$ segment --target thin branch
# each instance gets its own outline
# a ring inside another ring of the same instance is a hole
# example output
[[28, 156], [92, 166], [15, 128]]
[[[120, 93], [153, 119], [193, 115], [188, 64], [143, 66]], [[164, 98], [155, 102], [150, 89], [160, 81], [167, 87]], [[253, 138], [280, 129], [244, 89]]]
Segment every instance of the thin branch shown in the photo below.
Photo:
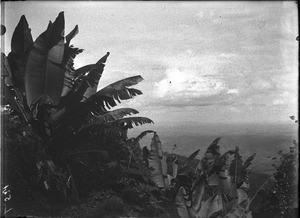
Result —
[[248, 205], [249, 206], [258, 193], [263, 187], [266, 183], [267, 184], [268, 181], [272, 178], [274, 177], [272, 176], [270, 176], [260, 187], [256, 192], [250, 201]]

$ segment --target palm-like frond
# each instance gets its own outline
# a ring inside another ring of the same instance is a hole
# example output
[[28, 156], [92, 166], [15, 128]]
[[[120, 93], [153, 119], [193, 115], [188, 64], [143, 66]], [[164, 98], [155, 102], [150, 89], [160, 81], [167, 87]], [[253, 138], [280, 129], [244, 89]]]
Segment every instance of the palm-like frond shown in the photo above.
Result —
[[144, 137], [148, 134], [150, 133], [154, 133], [155, 132], [151, 130], [147, 130], [145, 131], [144, 131], [141, 133], [135, 138], [133, 143], [137, 143], [138, 142]]
[[133, 98], [135, 96], [140, 95], [143, 93], [139, 90], [127, 87], [129, 87], [137, 84], [144, 79], [140, 76], [134, 76], [132, 77], [126, 78], [111, 84], [100, 90], [95, 94], [85, 101], [85, 105], [89, 108], [90, 108], [93, 113], [101, 113], [105, 112], [112, 107], [116, 106], [117, 105], [116, 101], [120, 103], [120, 100], [125, 100]]
[[129, 117], [127, 118], [123, 118], [115, 121], [113, 122], [122, 128], [122, 129], [127, 130], [133, 128], [134, 125], [137, 126], [145, 124], [154, 124], [154, 123], [151, 119], [144, 117]]
[[[92, 128], [92, 126], [97, 125], [105, 124], [106, 123], [110, 123], [124, 117], [124, 116], [136, 114], [138, 113], [138, 111], [134, 109], [128, 108], [122, 108], [106, 112], [105, 114], [99, 115], [87, 115], [86, 121], [85, 119], [77, 119], [77, 122], [72, 122], [77, 124], [75, 124], [75, 126], [79, 126], [79, 129], [76, 131], [79, 132], [83, 129], [88, 128]], [[83, 124], [80, 126], [81, 122]]]
[[25, 88], [26, 92], [27, 102], [29, 106], [38, 98], [44, 95], [48, 95], [52, 100], [55, 106], [57, 105], [60, 99], [62, 89], [64, 80], [64, 70], [62, 64], [63, 60], [64, 48], [64, 15], [62, 11], [58, 16], [54, 23], [50, 22], [46, 31], [44, 32], [36, 39], [30, 52], [26, 66], [25, 83]]
[[91, 121], [90, 124], [97, 124], [111, 122], [115, 121], [126, 116], [131, 115], [137, 114], [140, 113], [136, 110], [131, 108], [121, 108], [112, 111], [108, 111], [107, 113], [101, 115], [95, 116], [93, 116]]
[[77, 131], [77, 134], [87, 134], [93, 138], [96, 137], [109, 137], [107, 136], [116, 137], [120, 137], [124, 139], [127, 139], [127, 130], [130, 128], [128, 127], [133, 128], [133, 124], [137, 126], [142, 125], [148, 123], [153, 123], [153, 121], [148, 118], [142, 117], [129, 117], [127, 118], [119, 119], [112, 122], [95, 124], [91, 125], [87, 125]]

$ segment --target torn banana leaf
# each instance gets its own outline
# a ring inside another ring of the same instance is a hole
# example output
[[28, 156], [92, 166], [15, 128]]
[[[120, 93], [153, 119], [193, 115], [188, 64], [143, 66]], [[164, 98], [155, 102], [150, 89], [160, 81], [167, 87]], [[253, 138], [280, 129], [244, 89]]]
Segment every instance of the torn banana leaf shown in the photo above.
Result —
[[46, 31], [41, 34], [35, 41], [31, 50], [27, 61], [25, 79], [25, 87], [28, 107], [37, 99], [42, 96], [48, 96], [53, 100], [54, 105], [58, 105], [60, 98], [64, 81], [64, 70], [62, 64], [63, 60], [64, 48], [64, 30], [65, 26], [64, 15], [62, 11], [58, 16], [54, 23], [50, 22]]

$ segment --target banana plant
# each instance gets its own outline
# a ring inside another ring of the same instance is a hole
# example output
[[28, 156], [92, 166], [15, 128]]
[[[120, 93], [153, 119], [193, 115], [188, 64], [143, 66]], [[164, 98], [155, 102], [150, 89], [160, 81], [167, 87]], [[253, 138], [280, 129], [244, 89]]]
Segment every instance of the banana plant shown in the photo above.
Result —
[[153, 182], [160, 188], [167, 188], [167, 190], [170, 186], [169, 180], [167, 174], [167, 155], [162, 149], [162, 144], [156, 132], [155, 132], [150, 146], [151, 148], [148, 161], [149, 165], [149, 167], [152, 171], [151, 172], [151, 177]]
[[142, 91], [129, 87], [137, 84], [144, 79], [140, 76], [130, 77], [111, 84], [97, 91], [98, 84], [104, 70], [105, 63], [109, 55], [109, 52], [101, 58], [94, 64], [90, 64], [74, 70], [74, 57], [83, 51], [70, 44], [71, 40], [78, 34], [79, 30], [77, 25], [65, 38], [64, 33], [65, 25], [64, 14], [62, 11], [53, 23], [50, 21], [47, 28], [37, 39], [33, 41], [26, 17], [22, 16], [14, 32], [11, 46], [12, 50], [7, 57], [2, 53], [2, 68], [6, 70], [3, 74], [5, 87], [4, 94], [7, 103], [27, 121], [34, 129], [39, 136], [48, 138], [52, 138], [56, 136], [55, 132], [68, 131], [76, 134], [90, 128], [91, 120], [98, 120], [96, 125], [101, 125], [105, 128], [113, 128], [117, 126], [121, 126], [120, 131], [126, 131], [136, 125], [141, 125], [147, 123], [154, 123], [150, 119], [142, 117], [126, 118], [122, 119], [124, 116], [138, 113], [132, 109], [120, 109], [117, 111], [111, 112], [108, 110], [115, 106], [123, 100], [130, 99], [137, 95], [141, 95]]
[[[242, 160], [237, 146], [235, 150], [230, 150], [221, 155], [220, 152], [220, 147], [218, 144], [221, 138], [219, 137], [212, 142], [205, 153], [203, 158], [199, 162], [195, 171], [195, 175], [191, 190], [186, 190], [186, 188], [182, 186], [179, 188], [175, 202], [180, 217], [198, 218], [219, 217], [224, 217], [247, 218], [251, 217], [251, 213], [249, 210], [249, 199], [247, 193], [250, 187], [249, 180], [249, 173], [247, 169], [256, 154], [251, 155], [244, 163]], [[230, 163], [229, 158], [234, 154], [234, 158]], [[196, 150], [193, 154], [197, 154]]]
[[149, 130], [143, 132], [135, 138], [128, 139], [124, 145], [128, 150], [131, 156], [130, 155], [130, 159], [133, 158], [137, 165], [138, 169], [140, 173], [143, 177], [144, 181], [148, 183], [152, 180], [151, 179], [149, 168], [144, 161], [143, 155], [143, 151], [140, 145], [139, 141], [145, 136], [150, 133], [155, 133], [153, 132], [155, 131]]
[[[139, 112], [130, 108], [111, 109], [123, 100], [127, 100], [143, 93], [139, 90], [132, 87], [144, 79], [139, 75], [123, 79], [106, 86], [99, 85], [109, 53], [109, 51], [95, 63], [90, 64], [74, 69], [74, 58], [84, 50], [71, 46], [71, 40], [78, 34], [79, 30], [77, 24], [72, 31], [65, 36], [65, 25], [64, 12], [60, 12], [54, 23], [50, 21], [45, 31], [33, 40], [29, 26], [25, 16], [22, 16], [14, 31], [11, 43], [11, 52], [7, 55], [1, 53], [1, 74], [2, 84], [1, 88], [2, 106], [7, 105], [35, 134], [42, 142], [42, 153], [48, 154], [43, 156], [54, 160], [53, 164], [65, 162], [66, 149], [73, 149], [81, 144], [93, 142], [102, 145], [109, 141], [116, 143], [127, 139], [127, 131], [135, 126], [153, 123], [151, 119], [144, 117], [129, 117]], [[37, 157], [37, 162], [41, 161], [41, 157]], [[45, 163], [38, 166], [45, 167]]]

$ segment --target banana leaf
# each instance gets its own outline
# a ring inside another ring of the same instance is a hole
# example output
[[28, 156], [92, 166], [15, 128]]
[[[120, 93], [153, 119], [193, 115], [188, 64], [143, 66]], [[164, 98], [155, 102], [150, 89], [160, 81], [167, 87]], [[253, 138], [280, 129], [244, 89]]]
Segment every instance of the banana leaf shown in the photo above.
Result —
[[242, 172], [242, 168], [243, 164], [242, 157], [240, 156], [238, 148], [236, 148], [234, 159], [232, 160], [230, 165], [229, 168], [229, 174], [232, 178], [232, 181], [238, 184], [241, 184], [239, 183], [243, 182]]
[[178, 165], [175, 160], [174, 162], [173, 160], [172, 165], [172, 177], [175, 178], [177, 177], [178, 169]]
[[192, 196], [192, 207], [195, 211], [199, 211], [201, 207], [202, 202], [204, 199], [206, 193], [205, 192], [205, 176], [203, 175], [201, 175], [198, 181], [193, 189]]
[[245, 203], [245, 201], [247, 206], [249, 202], [249, 200], [248, 196], [245, 190], [241, 188], [238, 188], [237, 191], [237, 203], [240, 204], [243, 202]]
[[[116, 123], [119, 126], [125, 130], [127, 130], [133, 128], [133, 125], [137, 126], [145, 124], [149, 124], [154, 123], [151, 119], [144, 117], [130, 117], [126, 118], [122, 118], [112, 122]], [[161, 154], [162, 156], [162, 151]]]
[[66, 37], [66, 44], [64, 45], [69, 46], [70, 44], [71, 39], [73, 39], [79, 32], [78, 25], [76, 25], [72, 31], [67, 35], [66, 35], [65, 39]]
[[246, 168], [247, 168], [251, 165], [254, 158], [256, 154], [257, 153], [253, 153], [243, 164], [242, 168], [244, 169], [242, 170], [246, 170]]
[[219, 186], [220, 184], [220, 179], [218, 174], [213, 174], [209, 176], [207, 183], [209, 186]]
[[88, 72], [88, 74], [84, 76], [78, 89], [76, 92], [76, 95], [78, 95], [80, 99], [81, 102], [85, 101], [87, 99], [91, 96], [95, 94], [97, 90], [98, 84], [103, 72], [106, 60], [110, 53], [108, 51], [107, 54], [104, 56], [95, 64], [96, 68]]
[[219, 137], [215, 139], [210, 145], [207, 149], [206, 154], [205, 152], [205, 156], [209, 155], [209, 154], [213, 155], [217, 155], [221, 154], [219, 152], [219, 148], [218, 144], [221, 138], [222, 137]]
[[144, 137], [148, 134], [150, 133], [154, 133], [155, 132], [151, 130], [148, 130], [144, 131], [137, 136], [134, 140], [134, 143], [138, 142]]
[[184, 187], [182, 186], [181, 186], [178, 191], [176, 195], [175, 202], [176, 207], [177, 205], [177, 212], [180, 218], [191, 218], [196, 217], [196, 212], [194, 209], [190, 207], [191, 203], [191, 201], [187, 199], [189, 199], [189, 197]]
[[64, 54], [63, 63], [65, 71], [65, 75], [64, 84], [61, 95], [62, 97], [67, 95], [72, 89], [74, 81], [76, 77], [74, 66], [74, 59], [79, 53], [83, 52], [83, 49], [79, 49], [72, 46], [70, 46], [70, 41], [79, 33], [78, 26], [77, 24], [74, 29], [66, 36], [66, 40]]
[[26, 17], [23, 14], [18, 24], [13, 33], [12, 39], [11, 42], [11, 51], [8, 55], [8, 61], [12, 71], [12, 78], [17, 89], [22, 93], [25, 91], [24, 84], [25, 72], [25, 68], [28, 55], [29, 52], [32, 47], [33, 43], [33, 41]]
[[119, 109], [115, 109], [117, 110], [110, 111], [102, 115], [96, 116], [91, 116], [88, 121], [88, 125], [91, 125], [105, 123], [112, 122], [124, 117], [125, 116], [129, 115], [133, 115], [139, 113], [137, 110], [129, 108], [121, 108]]
[[135, 85], [142, 81], [144, 79], [140, 76], [136, 76], [132, 77], [126, 78], [111, 84], [100, 90], [84, 102], [86, 106], [87, 107], [94, 113], [101, 113], [105, 112], [112, 107], [116, 106], [118, 104], [115, 102], [121, 102], [121, 100], [125, 100], [133, 98], [135, 96], [140, 95], [143, 93], [139, 90], [127, 87], [129, 87]]
[[199, 148], [198, 150], [197, 150], [190, 155], [187, 159], [188, 161], [189, 159], [189, 161], [194, 159], [198, 154], [200, 150]]
[[212, 196], [202, 204], [200, 209], [198, 213], [198, 217], [201, 218], [207, 218], [212, 217], [217, 215], [215, 214], [219, 214], [223, 209], [223, 207], [222, 198], [218, 195], [216, 194]]
[[200, 150], [199, 148], [198, 150], [197, 150], [190, 155], [185, 161], [182, 167], [183, 168], [184, 168], [191, 165], [191, 161], [197, 156]]
[[64, 48], [64, 31], [65, 25], [63, 12], [60, 12], [54, 23], [50, 22], [46, 31], [41, 34], [35, 41], [31, 50], [27, 61], [25, 79], [25, 88], [27, 99], [27, 103], [29, 106], [37, 99], [42, 96], [48, 96], [53, 100], [54, 105], [58, 105], [60, 98], [64, 81], [64, 70], [62, 64], [63, 60]]
[[12, 73], [7, 59], [4, 53], [1, 53], [1, 78], [2, 82], [1, 91], [1, 97], [3, 98], [3, 102], [1, 101], [2, 104], [9, 104], [14, 111], [18, 113], [21, 118], [22, 116], [27, 123], [28, 120], [28, 115], [25, 111], [23, 105], [23, 96], [20, 92], [16, 87], [14, 82], [12, 78]]
[[247, 209], [246, 209], [240, 204], [236, 205], [228, 214], [226, 214], [225, 218], [252, 218], [252, 212]]
[[162, 172], [164, 180], [165, 186], [165, 188], [169, 189], [170, 187], [170, 183], [168, 179], [167, 166], [168, 168], [167, 163], [167, 153], [163, 152], [163, 155], [161, 160], [162, 166]]
[[231, 189], [231, 186], [229, 173], [227, 168], [225, 167], [227, 166], [223, 166], [223, 167], [220, 172], [219, 177], [220, 175], [220, 184], [223, 192], [227, 194], [229, 194]]
[[150, 146], [151, 147], [149, 161], [149, 167], [152, 168], [151, 177], [154, 183], [158, 185], [157, 186], [161, 188], [165, 187], [165, 183], [162, 168], [162, 157], [163, 155], [162, 150], [162, 146], [159, 138], [157, 134], [155, 132]]
[[147, 168], [148, 166], [149, 168], [149, 162], [150, 152], [148, 148], [146, 147], [148, 146], [144, 146], [143, 149], [143, 160]]

